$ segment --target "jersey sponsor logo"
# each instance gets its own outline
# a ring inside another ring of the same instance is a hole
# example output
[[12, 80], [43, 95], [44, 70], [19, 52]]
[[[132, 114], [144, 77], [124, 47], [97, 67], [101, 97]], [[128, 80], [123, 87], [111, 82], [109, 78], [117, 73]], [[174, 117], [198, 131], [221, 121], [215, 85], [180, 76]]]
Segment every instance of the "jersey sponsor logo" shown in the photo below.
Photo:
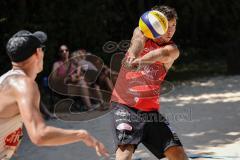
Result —
[[18, 146], [19, 143], [23, 135], [22, 128], [20, 128], [16, 130], [8, 135], [7, 136], [5, 139], [5, 145], [8, 147], [14, 147]]

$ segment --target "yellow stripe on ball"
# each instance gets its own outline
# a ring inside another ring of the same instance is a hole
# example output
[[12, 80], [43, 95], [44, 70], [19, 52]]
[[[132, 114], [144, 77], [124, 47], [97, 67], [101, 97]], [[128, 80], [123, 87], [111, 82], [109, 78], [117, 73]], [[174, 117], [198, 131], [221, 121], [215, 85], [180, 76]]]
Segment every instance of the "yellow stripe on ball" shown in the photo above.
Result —
[[166, 32], [168, 28], [168, 20], [167, 19], [161, 12], [157, 11], [152, 11], [151, 14], [155, 16], [159, 21], [161, 25], [163, 30], [165, 31], [163, 32]]
[[153, 38], [153, 36], [150, 30], [146, 24], [145, 24], [141, 18], [140, 17], [139, 24], [140, 30], [143, 32], [145, 36], [149, 38]]

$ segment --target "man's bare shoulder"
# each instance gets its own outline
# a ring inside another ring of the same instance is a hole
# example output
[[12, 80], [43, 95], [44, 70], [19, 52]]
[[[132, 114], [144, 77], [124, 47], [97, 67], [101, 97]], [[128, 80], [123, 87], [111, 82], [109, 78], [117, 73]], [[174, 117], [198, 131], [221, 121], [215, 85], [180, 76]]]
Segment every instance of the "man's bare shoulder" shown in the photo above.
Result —
[[173, 60], [175, 60], [179, 57], [180, 53], [180, 52], [176, 44], [172, 43], [174, 44], [168, 44], [164, 46], [164, 48], [171, 57], [173, 57]]
[[37, 85], [35, 81], [29, 77], [24, 75], [12, 75], [14, 76], [9, 76], [6, 80], [6, 81], [3, 85], [4, 89], [5, 88], [11, 89], [14, 93], [18, 94], [22, 94], [32, 92], [32, 91], [37, 89]]
[[20, 101], [24, 102], [25, 101], [28, 99], [32, 99], [33, 95], [34, 97], [38, 97], [39, 93], [37, 86], [37, 84], [30, 78], [24, 75], [13, 75], [8, 77], [1, 83], [0, 90], [0, 100], [1, 98], [0, 105], [0, 116], [3, 117], [10, 117], [18, 113], [19, 113], [18, 108], [16, 104]]

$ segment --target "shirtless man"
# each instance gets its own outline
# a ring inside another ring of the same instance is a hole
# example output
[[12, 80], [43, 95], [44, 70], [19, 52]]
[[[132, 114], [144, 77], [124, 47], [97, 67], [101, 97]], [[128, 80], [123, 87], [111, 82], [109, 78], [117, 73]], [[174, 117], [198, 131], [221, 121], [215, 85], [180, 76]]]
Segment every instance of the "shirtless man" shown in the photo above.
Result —
[[34, 33], [28, 31], [22, 30], [13, 35], [9, 40], [6, 46], [7, 53], [11, 60], [12, 64], [12, 69], [0, 77], [0, 150], [0, 160], [6, 160], [10, 159], [18, 147], [21, 140], [23, 123], [25, 125], [28, 135], [33, 143], [39, 146], [58, 146], [82, 141], [88, 146], [94, 148], [99, 156], [109, 156], [103, 144], [97, 140], [85, 130], [68, 130], [46, 125], [39, 110], [40, 96], [39, 90], [35, 80], [38, 73], [42, 71], [43, 67], [44, 46], [43, 44], [47, 39], [47, 35], [43, 32], [39, 31]]
[[142, 143], [159, 159], [166, 157], [170, 160], [188, 160], [187, 156], [177, 135], [172, 129], [167, 121], [159, 112], [160, 107], [159, 98], [161, 83], [164, 79], [169, 69], [177, 58], [179, 57], [179, 51], [176, 45], [171, 41], [176, 29], [177, 12], [172, 8], [167, 6], [157, 6], [153, 9], [161, 12], [168, 18], [168, 30], [164, 35], [154, 40], [146, 38], [140, 30], [139, 28], [136, 28], [133, 34], [130, 47], [126, 55], [121, 68], [112, 94], [111, 103], [113, 110], [112, 114], [115, 139], [117, 144], [116, 155], [116, 160], [132, 160], [132, 155], [139, 144]]

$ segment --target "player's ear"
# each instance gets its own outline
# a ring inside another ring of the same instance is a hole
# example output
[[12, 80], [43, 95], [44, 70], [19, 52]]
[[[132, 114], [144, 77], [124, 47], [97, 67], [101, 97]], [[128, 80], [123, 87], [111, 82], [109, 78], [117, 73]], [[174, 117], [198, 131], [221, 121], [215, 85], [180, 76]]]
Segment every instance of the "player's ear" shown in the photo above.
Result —
[[37, 53], [41, 52], [41, 48], [37, 48], [36, 51]]
[[42, 54], [42, 49], [41, 48], [37, 48], [35, 54], [38, 58], [40, 58]]

